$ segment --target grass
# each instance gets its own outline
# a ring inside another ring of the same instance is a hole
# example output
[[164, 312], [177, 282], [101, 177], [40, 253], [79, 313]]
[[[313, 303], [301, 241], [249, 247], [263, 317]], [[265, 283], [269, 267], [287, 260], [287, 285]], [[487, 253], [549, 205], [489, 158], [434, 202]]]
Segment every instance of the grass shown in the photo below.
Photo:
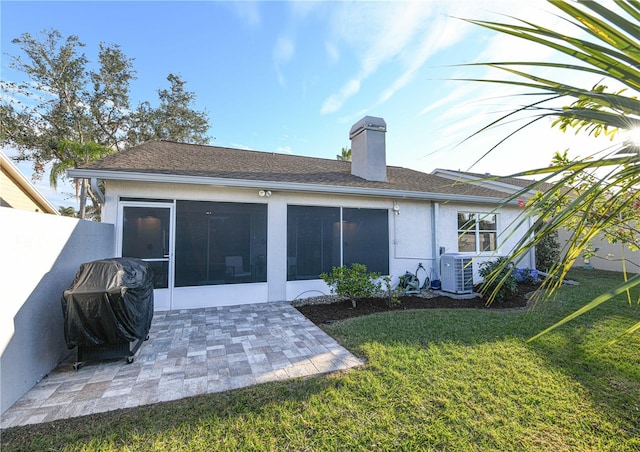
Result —
[[327, 331], [353, 352], [368, 359], [368, 365], [347, 372], [280, 383], [270, 383], [234, 391], [38, 425], [13, 428], [2, 432], [2, 450], [426, 450], [583, 450], [640, 451], [640, 335], [631, 336], [608, 348], [602, 346], [640, 318], [640, 308], [621, 297], [533, 342], [525, 341], [619, 280], [620, 274], [579, 270], [572, 275], [581, 285], [563, 288], [557, 299], [527, 311], [433, 310], [385, 313], [344, 321], [327, 327]]

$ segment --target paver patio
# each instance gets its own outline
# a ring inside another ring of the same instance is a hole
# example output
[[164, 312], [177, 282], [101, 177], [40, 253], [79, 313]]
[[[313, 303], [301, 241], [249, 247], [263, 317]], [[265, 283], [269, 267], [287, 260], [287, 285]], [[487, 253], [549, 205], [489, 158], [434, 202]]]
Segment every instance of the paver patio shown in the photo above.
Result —
[[347, 369], [363, 363], [286, 302], [276, 302], [190, 310], [155, 312], [148, 340], [142, 345], [133, 363], [127, 364], [125, 359], [87, 362], [77, 372], [72, 365], [76, 358], [75, 351], [49, 374], [2, 415], [2, 428], [50, 421], [234, 389], [265, 382], [301, 377]]

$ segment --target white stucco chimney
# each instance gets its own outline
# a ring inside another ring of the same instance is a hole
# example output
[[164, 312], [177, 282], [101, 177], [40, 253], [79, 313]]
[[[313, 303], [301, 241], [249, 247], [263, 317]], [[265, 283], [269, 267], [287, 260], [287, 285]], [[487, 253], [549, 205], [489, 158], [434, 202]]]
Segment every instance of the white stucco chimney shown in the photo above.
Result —
[[350, 131], [351, 148], [352, 154], [351, 171], [352, 175], [360, 177], [370, 181], [375, 181], [386, 182], [387, 178], [386, 165], [386, 154], [385, 143], [386, 123], [382, 118], [366, 116], [353, 125]]

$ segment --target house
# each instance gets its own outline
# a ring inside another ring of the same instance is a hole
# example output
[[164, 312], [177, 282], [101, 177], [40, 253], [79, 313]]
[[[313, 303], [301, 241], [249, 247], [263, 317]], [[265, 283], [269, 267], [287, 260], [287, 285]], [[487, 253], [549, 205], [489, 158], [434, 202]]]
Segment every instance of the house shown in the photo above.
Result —
[[432, 278], [439, 275], [441, 254], [460, 252], [474, 258], [475, 279], [480, 261], [507, 254], [528, 229], [524, 225], [512, 231], [514, 221], [522, 211], [516, 201], [497, 210], [506, 193], [480, 184], [456, 184], [444, 177], [386, 165], [386, 124], [382, 118], [364, 117], [350, 129], [352, 162], [164, 141], [148, 142], [69, 171], [70, 176], [104, 181], [106, 186], [102, 220], [116, 225], [116, 255], [145, 258], [156, 271], [155, 300], [157, 311], [297, 299], [330, 292], [318, 275], [342, 264], [363, 263], [370, 269], [392, 277], [395, 282], [407, 271], [414, 272], [421, 262]]
[[14, 208], [34, 212], [38, 212], [59, 215], [59, 213], [56, 209], [36, 188], [22, 173], [12, 161], [0, 150], [0, 206]]

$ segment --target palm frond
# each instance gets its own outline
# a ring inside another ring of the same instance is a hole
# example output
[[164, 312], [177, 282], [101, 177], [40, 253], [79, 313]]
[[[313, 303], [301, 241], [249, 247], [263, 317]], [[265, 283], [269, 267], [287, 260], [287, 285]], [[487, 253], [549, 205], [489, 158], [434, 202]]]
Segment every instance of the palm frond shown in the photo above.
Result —
[[[557, 7], [580, 22], [586, 28], [590, 31], [592, 35], [608, 43], [613, 47], [623, 50], [636, 58], [640, 58], [640, 50], [639, 43], [630, 38], [640, 39], [640, 30], [636, 24], [632, 22], [597, 3], [592, 1], [588, 2], [581, 2], [581, 4], [595, 12], [600, 18], [590, 14], [586, 14], [584, 10], [580, 10], [568, 2], [554, 0], [552, 3]], [[630, 13], [635, 11], [638, 15], [636, 18], [640, 18], [640, 8], [630, 2], [626, 11]], [[624, 2], [619, 2], [618, 6], [626, 6]]]
[[640, 322], [638, 322], [633, 325], [623, 332], [618, 336], [606, 343], [604, 347], [609, 347], [615, 344], [625, 337], [637, 332], [640, 332]]
[[[517, 19], [523, 25], [464, 19], [468, 22], [496, 31], [540, 44], [576, 59], [602, 71], [634, 89], [638, 89], [640, 85], [640, 74], [638, 70], [638, 62], [640, 58], [638, 42], [619, 32], [616, 28], [625, 27], [638, 29], [637, 25], [632, 25], [624, 17], [607, 10], [606, 21], [590, 14], [564, 1], [557, 2], [553, 0], [554, 5], [565, 12], [575, 20], [572, 24], [577, 26], [583, 31], [596, 38], [596, 42], [573, 37], [526, 21]], [[584, 2], [580, 5], [591, 5], [596, 2]], [[541, 64], [536, 62], [533, 66]]]
[[[516, 23], [464, 19], [475, 25], [552, 49], [561, 57], [569, 57], [570, 63], [542, 61], [488, 62], [479, 65], [501, 71], [511, 77], [503, 79], [465, 79], [469, 81], [500, 84], [531, 90], [543, 99], [536, 102], [529, 102], [500, 117], [470, 136], [470, 138], [509, 119], [514, 115], [528, 112], [533, 115], [526, 124], [506, 136], [484, 154], [483, 158], [515, 133], [544, 117], [556, 117], [555, 125], [565, 131], [568, 127], [595, 135], [604, 133], [612, 137], [619, 130], [640, 129], [640, 102], [637, 97], [640, 87], [640, 0], [618, 0], [609, 8], [593, 1], [570, 2], [559, 0], [549, 0], [562, 14], [567, 23], [574, 26], [575, 36], [515, 18]], [[527, 171], [512, 176], [543, 176], [537, 187], [542, 188], [530, 203], [531, 209], [522, 214], [511, 226], [518, 229], [532, 223], [533, 237], [526, 235], [518, 240], [509, 258], [514, 261], [531, 251], [545, 237], [562, 229], [569, 230], [569, 237], [562, 249], [563, 257], [551, 267], [543, 284], [544, 295], [550, 297], [559, 288], [573, 264], [590, 247], [590, 243], [601, 234], [615, 241], [619, 239], [630, 245], [640, 242], [640, 231], [635, 230], [638, 216], [635, 206], [640, 207], [640, 147], [636, 144], [624, 143], [603, 157], [568, 161], [563, 157], [556, 160], [560, 163], [550, 167]], [[640, 284], [640, 274], [628, 279], [625, 274], [625, 282], [595, 298], [580, 309], [535, 336], [533, 340]], [[538, 76], [536, 70], [550, 68], [602, 77], [599, 83], [590, 89]], [[633, 91], [628, 94], [623, 90], [608, 93], [606, 85], [612, 81]], [[505, 204], [530, 194], [532, 187], [527, 187], [512, 195]], [[506, 260], [490, 277], [496, 280], [510, 262]], [[570, 105], [559, 107], [556, 102], [561, 98], [574, 100]], [[630, 334], [640, 330], [639, 322], [622, 334]], [[615, 231], [617, 227], [630, 232], [627, 237]]]
[[[623, 283], [611, 289], [597, 297], [582, 307], [531, 338], [527, 341], [529, 342], [534, 340], [570, 321], [586, 313], [616, 296], [619, 295], [632, 288], [640, 285], [640, 275], [636, 275]], [[630, 332], [638, 330], [638, 323], [628, 330]]]

